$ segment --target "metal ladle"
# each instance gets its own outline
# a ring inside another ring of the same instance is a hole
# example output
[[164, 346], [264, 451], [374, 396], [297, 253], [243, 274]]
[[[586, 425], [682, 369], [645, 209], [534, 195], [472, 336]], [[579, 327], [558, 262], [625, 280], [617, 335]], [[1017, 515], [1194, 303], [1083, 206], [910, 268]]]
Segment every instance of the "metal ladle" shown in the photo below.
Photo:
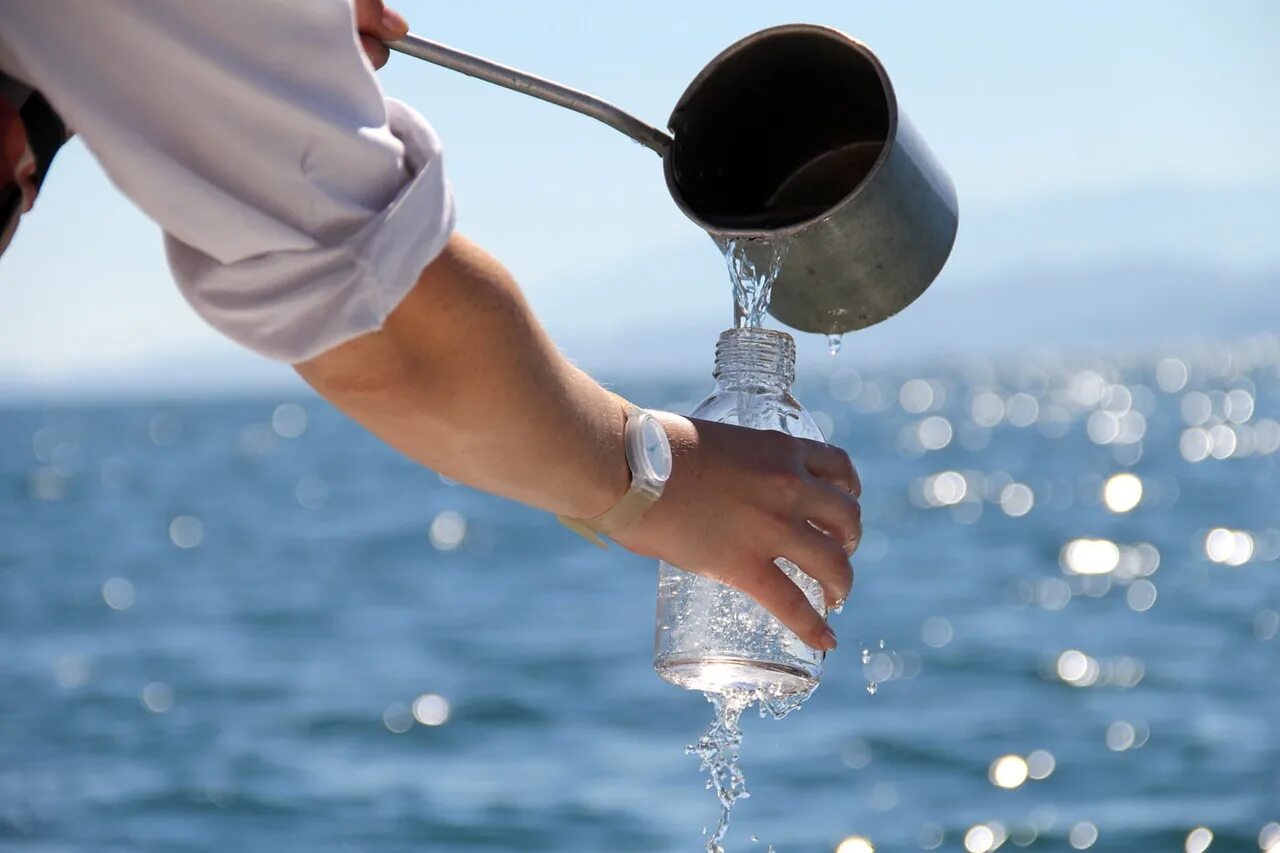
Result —
[[870, 326], [892, 316], [916, 299], [938, 275], [950, 254], [959, 221], [953, 184], [898, 106], [895, 91], [881, 63], [865, 45], [836, 30], [808, 23], [769, 28], [740, 40], [713, 59], [686, 89], [669, 118], [669, 134], [590, 94], [412, 35], [387, 44], [391, 49], [598, 119], [661, 156], [669, 192], [682, 211], [722, 245], [727, 241], [785, 242], [788, 248], [772, 290], [771, 314], [797, 330], [837, 334]]

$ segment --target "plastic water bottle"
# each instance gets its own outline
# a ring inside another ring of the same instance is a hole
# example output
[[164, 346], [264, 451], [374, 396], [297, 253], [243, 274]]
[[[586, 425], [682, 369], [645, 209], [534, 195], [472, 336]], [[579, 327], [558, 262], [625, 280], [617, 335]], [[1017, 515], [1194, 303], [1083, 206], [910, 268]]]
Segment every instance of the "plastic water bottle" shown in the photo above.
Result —
[[[681, 687], [717, 694], [748, 692], [775, 697], [810, 693], [821, 678], [823, 653], [808, 646], [746, 594], [711, 579], [689, 573], [664, 562], [660, 564], [654, 666], [661, 677]], [[821, 441], [825, 438], [807, 411], [791, 395], [795, 357], [794, 339], [784, 332], [748, 327], [723, 331], [716, 346], [715, 389], [694, 411], [691, 417], [759, 429], [774, 429], [793, 436]], [[776, 563], [798, 584], [818, 612], [826, 613], [821, 585], [782, 557]]]

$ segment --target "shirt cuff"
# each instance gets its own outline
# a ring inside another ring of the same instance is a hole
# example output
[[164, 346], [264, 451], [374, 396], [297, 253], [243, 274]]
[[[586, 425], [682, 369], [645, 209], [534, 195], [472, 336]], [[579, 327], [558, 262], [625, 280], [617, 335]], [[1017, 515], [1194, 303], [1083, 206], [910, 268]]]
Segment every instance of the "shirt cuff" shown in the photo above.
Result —
[[403, 144], [407, 183], [385, 208], [341, 242], [300, 250], [272, 252], [224, 265], [169, 235], [165, 239], [168, 260], [181, 292], [201, 317], [226, 336], [270, 359], [292, 363], [308, 360], [349, 340], [382, 327], [385, 319], [416, 284], [423, 269], [440, 254], [451, 236], [456, 217], [452, 196], [444, 176], [440, 141], [426, 120], [408, 106], [389, 97], [386, 101], [388, 128]]

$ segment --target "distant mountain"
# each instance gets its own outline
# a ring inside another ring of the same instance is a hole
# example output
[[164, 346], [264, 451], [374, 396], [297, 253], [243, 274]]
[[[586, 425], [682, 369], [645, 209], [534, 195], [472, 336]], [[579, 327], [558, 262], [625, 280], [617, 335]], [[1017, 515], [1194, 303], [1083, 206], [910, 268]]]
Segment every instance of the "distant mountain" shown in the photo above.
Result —
[[1043, 198], [978, 210], [966, 209], [961, 191], [961, 225], [957, 246], [948, 267], [949, 273], [967, 281], [1017, 268], [1045, 267], [1050, 264], [1099, 265], [1132, 258], [1190, 258], [1217, 267], [1253, 272], [1280, 267], [1280, 185], [1256, 184], [1247, 186], [1211, 188], [1169, 186], [1127, 187], [1108, 193]]
[[[942, 276], [917, 303], [880, 326], [850, 335], [838, 362], [827, 361], [825, 340], [813, 334], [801, 340], [801, 367], [925, 359], [945, 353], [997, 354], [1047, 347], [1065, 351], [1106, 347], [1133, 350], [1196, 339], [1220, 339], [1280, 330], [1280, 186], [1265, 185], [1233, 188], [1143, 187], [970, 210], [962, 201], [960, 233], [954, 254]], [[555, 339], [573, 359], [607, 377], [639, 373], [707, 377], [717, 334], [732, 322], [731, 299], [724, 264], [712, 242], [691, 227], [689, 237], [678, 244], [630, 257], [620, 264], [545, 281], [526, 282], [530, 299]], [[147, 359], [45, 375], [0, 372], [0, 401], [17, 397], [178, 395], [246, 391], [297, 392], [302, 386], [289, 368], [269, 364], [229, 345], [213, 351], [156, 353]]]
[[[1093, 267], [1032, 269], [981, 282], [958, 282], [944, 276], [907, 310], [877, 326], [847, 336], [838, 363], [858, 364], [921, 360], [952, 354], [997, 356], [1032, 350], [1074, 351], [1087, 350], [1142, 351], [1199, 340], [1233, 339], [1259, 333], [1280, 333], [1280, 266], [1272, 273], [1231, 273], [1193, 263], [1136, 260]], [[729, 323], [702, 316], [676, 315], [663, 324], [638, 322], [600, 334], [564, 334], [560, 341], [565, 350], [588, 367], [607, 375], [692, 370], [694, 376], [705, 376], [711, 365], [714, 337]], [[805, 335], [799, 354], [802, 368], [827, 365], [826, 342], [820, 335]]]
[[[957, 352], [996, 354], [1033, 348], [1144, 348], [1193, 339], [1219, 339], [1280, 329], [1280, 186], [1222, 188], [1172, 187], [1129, 188], [1113, 193], [1038, 200], [969, 212], [962, 202], [960, 234], [948, 268], [918, 302], [879, 326], [850, 335], [842, 359], [852, 362], [912, 359]], [[607, 372], [687, 371], [706, 375], [716, 334], [731, 323], [731, 301], [722, 259], [708, 239], [699, 235], [664, 251], [631, 258], [625, 265], [573, 278], [539, 292], [537, 306], [566, 351], [586, 365]], [[810, 334], [801, 344], [802, 364], [826, 359], [826, 341]]]

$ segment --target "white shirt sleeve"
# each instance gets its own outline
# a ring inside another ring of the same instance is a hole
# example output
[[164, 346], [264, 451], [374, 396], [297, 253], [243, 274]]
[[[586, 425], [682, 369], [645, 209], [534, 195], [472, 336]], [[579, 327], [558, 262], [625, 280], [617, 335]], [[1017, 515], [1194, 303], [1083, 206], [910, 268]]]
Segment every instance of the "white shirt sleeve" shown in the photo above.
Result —
[[163, 230], [170, 267], [183, 294], [204, 320], [236, 341], [270, 358], [291, 362], [304, 360], [378, 327], [444, 247], [454, 227], [454, 204], [443, 174], [440, 142], [422, 116], [398, 101], [385, 99], [355, 36], [350, 0], [109, 0], [5, 0], [0, 12], [0, 69], [40, 90], [83, 140], [117, 186]]

